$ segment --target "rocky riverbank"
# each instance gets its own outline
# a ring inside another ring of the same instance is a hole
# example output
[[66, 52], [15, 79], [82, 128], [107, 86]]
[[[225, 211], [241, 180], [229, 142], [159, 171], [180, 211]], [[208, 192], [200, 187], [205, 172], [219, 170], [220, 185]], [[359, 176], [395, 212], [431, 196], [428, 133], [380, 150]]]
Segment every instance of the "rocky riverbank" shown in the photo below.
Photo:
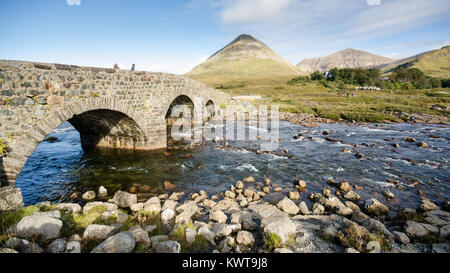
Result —
[[247, 177], [231, 186], [227, 191], [210, 195], [203, 191], [189, 193], [173, 192], [138, 201], [137, 195], [119, 190], [110, 197], [106, 188], [100, 187], [97, 193], [92, 191], [83, 194], [84, 206], [77, 203], [61, 203], [53, 204], [46, 202], [1, 214], [3, 233], [0, 238], [0, 253], [20, 252], [29, 253], [49, 252], [54, 253], [125, 253], [134, 252], [157, 253], [202, 252], [231, 253], [259, 252], [301, 253], [310, 252], [383, 252], [387, 253], [418, 252], [448, 253], [450, 249], [450, 216], [448, 203], [441, 208], [424, 198], [419, 208], [403, 208], [394, 215], [382, 202], [373, 198], [362, 201], [355, 187], [346, 182], [338, 183], [330, 180], [321, 193], [306, 193], [308, 183], [301, 180], [294, 181], [297, 190], [287, 192], [269, 180], [257, 181], [252, 177]]
[[[303, 113], [298, 113], [280, 112], [280, 120], [288, 121], [294, 124], [299, 124], [308, 127], [316, 127], [318, 123], [333, 123], [338, 122], [333, 120], [320, 117], [316, 115]], [[443, 116], [424, 114], [420, 114], [416, 113], [412, 114], [404, 113], [396, 113], [396, 116], [399, 117], [398, 122], [416, 123], [427, 124], [439, 124], [450, 125], [450, 120], [448, 116]], [[393, 121], [386, 120], [385, 123], [393, 123]], [[348, 120], [343, 122], [349, 122]]]

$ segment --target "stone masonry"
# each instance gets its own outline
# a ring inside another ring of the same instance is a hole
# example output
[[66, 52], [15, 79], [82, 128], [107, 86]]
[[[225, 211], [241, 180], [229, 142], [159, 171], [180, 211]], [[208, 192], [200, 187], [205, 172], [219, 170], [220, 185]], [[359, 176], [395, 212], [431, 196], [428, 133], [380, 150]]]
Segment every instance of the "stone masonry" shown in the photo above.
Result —
[[0, 60], [0, 138], [6, 145], [6, 151], [0, 158], [0, 185], [13, 187], [16, 179], [27, 160], [41, 141], [56, 128], [66, 121], [70, 122], [80, 133], [83, 148], [104, 147], [147, 150], [163, 148], [167, 146], [166, 115], [174, 102], [179, 101], [179, 97], [192, 101], [194, 121], [201, 122], [204, 117], [203, 113], [211, 113], [211, 109], [220, 110], [219, 105], [227, 99], [227, 95], [185, 76], [139, 71], [129, 71], [69, 65]]

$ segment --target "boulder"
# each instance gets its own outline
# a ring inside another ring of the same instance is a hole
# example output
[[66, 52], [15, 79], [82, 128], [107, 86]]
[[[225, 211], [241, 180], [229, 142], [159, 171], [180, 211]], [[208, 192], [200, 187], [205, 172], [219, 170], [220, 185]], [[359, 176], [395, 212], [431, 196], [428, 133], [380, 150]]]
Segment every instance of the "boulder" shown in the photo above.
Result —
[[410, 137], [404, 137], [403, 140], [407, 142], [416, 142], [418, 141], [414, 138]]
[[336, 214], [343, 216], [349, 216], [353, 214], [353, 210], [351, 208], [344, 206], [339, 206], [336, 210]]
[[439, 227], [448, 225], [449, 223], [450, 225], [450, 213], [445, 211], [439, 210], [429, 210], [431, 211], [427, 211], [424, 213], [425, 219], [425, 221], [435, 226], [439, 226]]
[[24, 206], [24, 205], [20, 188], [11, 187], [7, 186], [9, 187], [0, 187], [0, 212], [4, 211], [15, 210], [16, 210]]
[[89, 191], [85, 192], [82, 196], [82, 199], [86, 201], [91, 201], [95, 199], [96, 197], [96, 193], [93, 191]]
[[60, 210], [66, 211], [68, 213], [77, 213], [81, 212], [81, 207], [79, 204], [73, 203], [60, 203], [55, 206], [55, 209]]
[[127, 192], [119, 190], [115, 193], [115, 194], [112, 200], [109, 200], [113, 203], [117, 204], [119, 207], [124, 208], [130, 207], [133, 204], [137, 203], [137, 195], [135, 194], [131, 194]]
[[114, 211], [118, 209], [118, 207], [116, 204], [107, 202], [100, 202], [96, 201], [98, 202], [89, 202], [84, 205], [83, 210], [83, 214], [86, 215], [88, 214], [90, 210], [96, 207], [105, 207], [107, 211]]
[[132, 237], [135, 241], [136, 243], [140, 243], [146, 245], [150, 245], [151, 243], [148, 233], [139, 226], [135, 226], [124, 233], [126, 233]]
[[15, 227], [15, 233], [18, 237], [29, 238], [39, 238], [45, 240], [49, 240], [59, 238], [61, 229], [63, 225], [62, 221], [60, 219], [60, 211], [52, 211], [50, 212], [37, 212], [32, 215], [23, 217], [17, 224]]
[[233, 228], [232, 225], [228, 225], [224, 223], [214, 223], [212, 227], [212, 232], [214, 232], [215, 236], [215, 238], [220, 238], [228, 236], [233, 232]]
[[202, 236], [207, 240], [211, 242], [214, 242], [215, 234], [214, 232], [210, 230], [207, 226], [201, 226], [198, 230], [198, 234]]
[[100, 198], [104, 198], [108, 196], [108, 193], [106, 188], [102, 186], [100, 186], [98, 190], [98, 197]]
[[289, 199], [294, 200], [298, 200], [300, 197], [300, 193], [297, 191], [293, 191], [295, 192], [289, 192], [288, 195]]
[[47, 250], [50, 253], [61, 253], [65, 252], [67, 245], [67, 241], [63, 239], [57, 239], [53, 241], [48, 245]]
[[318, 203], [314, 203], [313, 207], [312, 208], [312, 214], [315, 215], [323, 215], [325, 212], [325, 207]]
[[188, 228], [185, 229], [185, 233], [186, 241], [189, 243], [193, 243], [195, 241], [197, 234], [197, 233], [194, 229]]
[[253, 204], [248, 206], [248, 208], [252, 215], [255, 219], [263, 219], [272, 216], [285, 216], [286, 214], [273, 205], [269, 204]]
[[242, 181], [238, 181], [236, 184], [236, 189], [243, 189], [244, 187], [244, 183]]
[[228, 198], [234, 199], [236, 196], [237, 195], [233, 192], [228, 190], [228, 191], [225, 192], [224, 196]]
[[189, 201], [178, 207], [177, 206], [176, 211], [181, 214], [176, 216], [175, 222], [181, 224], [187, 223], [194, 217], [201, 212], [201, 208], [193, 201]]
[[341, 184], [340, 182], [339, 189], [345, 192], [353, 190], [352, 189], [352, 188], [348, 182], [342, 182]]
[[223, 199], [215, 205], [212, 209], [213, 210], [219, 210], [223, 211], [227, 213], [231, 213], [242, 210], [241, 209], [240, 206], [235, 200], [227, 199]]
[[175, 191], [177, 187], [177, 186], [169, 181], [164, 181], [163, 185], [165, 190], [168, 191]]
[[299, 211], [299, 207], [291, 200], [285, 197], [284, 199], [280, 200], [277, 204], [278, 209], [279, 209], [289, 214], [294, 215], [298, 213]]
[[158, 201], [158, 203], [151, 203], [153, 202], [148, 203], [148, 200], [145, 204], [144, 202], [143, 211], [147, 212], [151, 214], [159, 214], [161, 210], [161, 205]]
[[412, 221], [407, 221], [405, 230], [408, 237], [416, 238], [420, 238], [425, 236], [429, 234], [428, 230], [420, 223], [419, 223]]
[[219, 210], [214, 210], [210, 212], [209, 218], [212, 222], [213, 221], [220, 223], [226, 223], [227, 221], [227, 216], [223, 211]]
[[94, 224], [90, 224], [85, 230], [82, 236], [83, 240], [90, 241], [101, 241], [111, 236], [117, 231], [117, 227], [115, 226], [102, 225]]
[[381, 246], [379, 242], [377, 241], [369, 241], [366, 246], [366, 251], [368, 251], [370, 253], [381, 253]]
[[393, 233], [395, 236], [396, 241], [398, 241], [400, 243], [405, 244], [409, 244], [410, 242], [410, 240], [406, 234], [401, 232], [395, 231], [393, 231]]
[[351, 208], [354, 212], [359, 211], [360, 211], [360, 210], [359, 206], [354, 203], [350, 201], [346, 201], [345, 200], [344, 205], [347, 207]]
[[255, 179], [251, 176], [247, 177], [242, 180], [242, 182], [247, 183], [251, 183], [255, 182]]
[[380, 202], [376, 199], [374, 198], [373, 198], [366, 200], [364, 203], [364, 208], [367, 213], [371, 215], [378, 216], [387, 215], [389, 212], [389, 208], [385, 205]]
[[243, 229], [248, 230], [254, 230], [257, 228], [257, 224], [256, 223], [253, 219], [252, 215], [251, 214], [247, 212], [243, 212], [241, 216], [241, 224]]
[[365, 246], [368, 242], [370, 238], [370, 232], [365, 228], [352, 221], [345, 222], [343, 227], [339, 230], [338, 235], [338, 239], [341, 244], [345, 247], [354, 247], [359, 251], [363, 251]]
[[76, 241], [69, 241], [67, 244], [66, 248], [65, 253], [81, 253], [81, 246], [80, 242]]
[[134, 212], [138, 212], [142, 210], [143, 210], [144, 206], [144, 203], [136, 203], [131, 205], [130, 206], [130, 210]]
[[434, 210], [438, 209], [438, 206], [427, 199], [426, 198], [422, 198], [421, 202], [422, 202], [420, 206], [419, 205], [419, 210], [423, 211], [427, 211]]
[[239, 231], [236, 238], [237, 243], [246, 246], [250, 246], [254, 244], [255, 243], [255, 239], [252, 233], [251, 233], [247, 231]]
[[283, 244], [284, 243], [288, 241], [290, 235], [296, 232], [296, 227], [295, 223], [286, 216], [269, 216], [271, 217], [264, 218], [261, 223], [263, 227], [264, 232], [266, 236], [270, 236], [271, 234], [275, 234], [281, 238]]
[[300, 214], [306, 215], [310, 215], [312, 213], [309, 210], [308, 206], [307, 205], [303, 200], [299, 205], [298, 208], [299, 206], [299, 210]]
[[174, 210], [170, 208], [166, 208], [161, 214], [161, 219], [163, 223], [167, 223], [174, 218], [176, 214]]
[[176, 207], [177, 209], [178, 203], [172, 200], [167, 200], [163, 203], [162, 210], [162, 211], [167, 210], [165, 209], [169, 208], [175, 211]]
[[122, 232], [108, 238], [100, 244], [95, 247], [91, 252], [92, 253], [129, 253], [134, 249], [135, 245], [135, 241], [129, 234]]
[[170, 241], [166, 241], [158, 242], [153, 246], [154, 251], [157, 253], [180, 253], [181, 247], [181, 246], [178, 242], [169, 240]]
[[417, 145], [418, 147], [423, 148], [429, 148], [429, 145], [425, 142], [419, 142]]
[[358, 203], [360, 200], [360, 196], [355, 192], [351, 190], [343, 194], [343, 197], [348, 200], [354, 202]]

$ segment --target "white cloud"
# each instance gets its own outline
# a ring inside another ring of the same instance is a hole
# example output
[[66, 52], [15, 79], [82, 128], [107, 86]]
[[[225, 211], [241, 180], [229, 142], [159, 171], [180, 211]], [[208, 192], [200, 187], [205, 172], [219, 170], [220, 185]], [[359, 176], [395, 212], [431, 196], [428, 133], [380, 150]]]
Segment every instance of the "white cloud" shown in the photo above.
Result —
[[70, 6], [76, 5], [79, 6], [81, 5], [81, 0], [66, 0], [66, 3]]
[[366, 0], [368, 5], [370, 6], [377, 5], [381, 5], [381, 0]]
[[228, 1], [223, 1], [222, 3], [221, 20], [226, 24], [256, 23], [268, 20], [272, 18], [276, 18], [284, 11], [288, 8], [292, 1], [290, 0], [230, 0]]
[[[255, 0], [209, 0], [214, 3], [208, 6], [210, 12], [216, 13], [224, 31], [230, 39], [242, 33], [248, 33], [260, 39], [290, 61], [296, 63], [304, 58], [316, 57], [319, 52], [330, 54], [335, 51], [350, 47], [365, 50], [373, 48], [371, 44], [388, 45], [390, 37], [400, 37], [404, 34], [437, 22], [445, 22], [450, 20], [450, 6], [447, 0], [393, 0], [389, 1], [375, 0], [281, 0], [277, 1]], [[404, 42], [410, 42], [425, 39], [422, 37], [408, 36]], [[407, 46], [406, 54], [415, 51], [413, 46]], [[379, 50], [376, 54], [390, 54], [388, 50]], [[445, 38], [441, 37], [428, 35], [430, 40]], [[203, 0], [193, 0], [198, 2]]]

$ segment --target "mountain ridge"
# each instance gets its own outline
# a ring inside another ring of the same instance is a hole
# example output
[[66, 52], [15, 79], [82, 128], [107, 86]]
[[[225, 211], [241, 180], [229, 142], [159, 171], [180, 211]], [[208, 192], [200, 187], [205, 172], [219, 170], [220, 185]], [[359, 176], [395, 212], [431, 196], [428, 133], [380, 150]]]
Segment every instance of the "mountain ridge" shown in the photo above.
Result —
[[209, 76], [226, 76], [238, 79], [248, 77], [254, 78], [261, 77], [265, 77], [273, 75], [294, 76], [299, 74], [298, 69], [288, 61], [279, 55], [264, 43], [250, 35], [246, 34], [241, 34], [236, 38], [219, 50], [214, 53], [204, 62], [198, 65], [191, 70], [186, 75], [196, 78], [203, 78]]
[[387, 73], [391, 72], [397, 68], [403, 67], [404, 68], [418, 68], [428, 76], [439, 77], [450, 77], [450, 44], [439, 49], [423, 52], [410, 57], [399, 60], [391, 64], [384, 65], [379, 67], [382, 71], [382, 72]]
[[359, 68], [357, 67], [365, 68], [376, 67], [378, 66], [395, 62], [395, 60], [385, 57], [377, 55], [371, 53], [366, 51], [349, 48], [341, 50], [324, 57], [314, 58], [305, 59], [297, 64], [297, 68], [302, 72], [309, 74], [317, 70], [324, 72], [328, 71], [333, 68]]

